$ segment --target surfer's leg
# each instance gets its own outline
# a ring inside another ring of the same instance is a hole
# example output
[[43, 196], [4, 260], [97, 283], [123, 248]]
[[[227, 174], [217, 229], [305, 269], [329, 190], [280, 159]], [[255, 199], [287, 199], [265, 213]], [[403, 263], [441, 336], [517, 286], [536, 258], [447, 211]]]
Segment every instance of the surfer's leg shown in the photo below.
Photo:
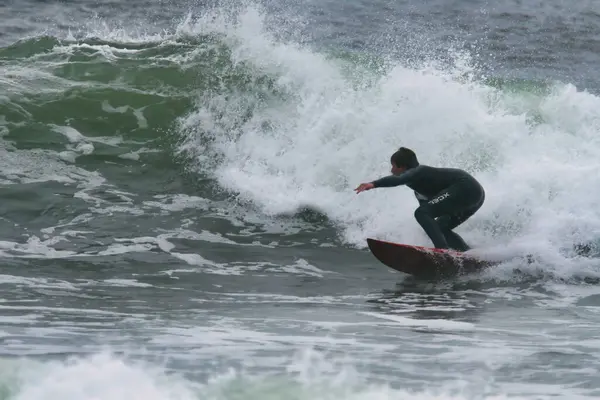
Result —
[[448, 244], [450, 248], [460, 252], [464, 252], [470, 250], [470, 247], [464, 240], [460, 235], [455, 232], [451, 231], [444, 232]]
[[[451, 230], [459, 225], [471, 216], [481, 205], [480, 199], [474, 199], [469, 196], [470, 192], [460, 185], [455, 185], [442, 192], [426, 203], [420, 206], [415, 212], [415, 218], [432, 241], [435, 247], [443, 249], [452, 248], [461, 251], [466, 251], [469, 247], [460, 236]], [[435, 220], [440, 217], [439, 221]]]
[[460, 215], [455, 215], [451, 216], [445, 215], [436, 219], [448, 244], [449, 248], [459, 251], [463, 252], [469, 250], [470, 248], [461, 236], [451, 229], [459, 225], [469, 217], [464, 217]]
[[483, 196], [476, 198], [472, 196], [464, 196], [463, 204], [474, 204], [469, 207], [461, 211], [457, 211], [453, 214], [449, 215], [444, 215], [438, 218], [437, 221], [440, 226], [443, 233], [450, 248], [459, 251], [466, 251], [470, 249], [468, 245], [460, 235], [453, 231], [453, 229], [465, 222], [468, 219], [480, 208], [483, 203]]
[[448, 249], [448, 244], [446, 238], [441, 229], [435, 218], [432, 214], [432, 210], [426, 203], [416, 209], [414, 215], [417, 221], [423, 229], [427, 235], [433, 243], [434, 247], [441, 249]]

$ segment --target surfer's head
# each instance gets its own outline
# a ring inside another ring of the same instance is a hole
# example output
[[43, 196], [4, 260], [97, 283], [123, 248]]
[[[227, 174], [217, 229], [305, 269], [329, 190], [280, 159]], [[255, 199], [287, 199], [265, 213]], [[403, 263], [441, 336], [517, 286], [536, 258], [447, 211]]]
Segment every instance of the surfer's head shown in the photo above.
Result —
[[416, 167], [419, 165], [416, 155], [413, 151], [405, 147], [401, 147], [400, 149], [393, 154], [390, 159], [392, 166], [391, 174], [398, 174], [403, 172], [408, 169]]

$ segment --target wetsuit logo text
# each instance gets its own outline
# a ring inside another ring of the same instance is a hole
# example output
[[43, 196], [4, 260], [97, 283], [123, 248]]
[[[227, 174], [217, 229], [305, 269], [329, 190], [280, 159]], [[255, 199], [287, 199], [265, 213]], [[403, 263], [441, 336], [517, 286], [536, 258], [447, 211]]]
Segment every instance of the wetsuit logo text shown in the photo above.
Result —
[[450, 196], [448, 192], [445, 193], [429, 201], [430, 204], [436, 204], [445, 199], [449, 197]]

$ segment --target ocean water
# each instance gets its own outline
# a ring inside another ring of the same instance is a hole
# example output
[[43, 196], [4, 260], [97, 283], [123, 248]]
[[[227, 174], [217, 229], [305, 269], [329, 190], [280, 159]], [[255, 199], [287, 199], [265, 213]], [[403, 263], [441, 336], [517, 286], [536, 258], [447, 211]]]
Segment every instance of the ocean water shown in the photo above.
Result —
[[[366, 1], [84, 1], [13, 1], [0, 4], [0, 289], [0, 399], [122, 399], [301, 400], [350, 399], [590, 399], [599, 397], [600, 259], [596, 248], [600, 238], [600, 6], [592, 2]], [[357, 184], [388, 174], [388, 158], [400, 145], [415, 149], [422, 163], [463, 168], [476, 175], [488, 193], [482, 210], [457, 229], [479, 255], [502, 260], [493, 269], [440, 282], [416, 281], [379, 263], [366, 248], [366, 237], [431, 246], [412, 215], [417, 204], [412, 191], [401, 187], [354, 194]]]

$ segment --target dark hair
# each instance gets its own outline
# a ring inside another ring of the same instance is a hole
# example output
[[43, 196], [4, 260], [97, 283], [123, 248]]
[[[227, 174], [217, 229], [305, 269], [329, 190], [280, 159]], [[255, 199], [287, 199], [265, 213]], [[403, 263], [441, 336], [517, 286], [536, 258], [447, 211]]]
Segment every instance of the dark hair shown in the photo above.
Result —
[[398, 167], [413, 168], [419, 165], [416, 155], [413, 151], [409, 149], [404, 147], [400, 147], [399, 150], [394, 153], [391, 157], [390, 161]]

